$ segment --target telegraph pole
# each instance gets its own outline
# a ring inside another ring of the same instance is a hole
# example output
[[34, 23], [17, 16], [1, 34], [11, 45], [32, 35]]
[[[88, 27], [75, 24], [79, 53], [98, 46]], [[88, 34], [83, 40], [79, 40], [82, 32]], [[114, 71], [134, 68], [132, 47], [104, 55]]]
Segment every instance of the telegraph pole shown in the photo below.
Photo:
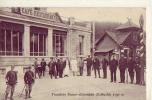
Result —
[[92, 48], [91, 53], [92, 57], [94, 57], [95, 51], [95, 21], [93, 21], [92, 24], [92, 34], [91, 39], [92, 37], [91, 41], [92, 39]]

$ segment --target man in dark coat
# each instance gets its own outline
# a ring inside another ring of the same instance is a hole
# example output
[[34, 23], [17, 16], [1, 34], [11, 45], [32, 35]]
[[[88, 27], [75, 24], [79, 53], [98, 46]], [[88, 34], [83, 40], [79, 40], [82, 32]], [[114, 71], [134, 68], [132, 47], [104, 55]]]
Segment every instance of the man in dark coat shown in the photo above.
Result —
[[135, 62], [132, 57], [130, 57], [128, 63], [128, 69], [131, 82], [131, 84], [133, 84], [134, 78], [134, 74]]
[[118, 62], [113, 55], [112, 58], [109, 63], [111, 76], [111, 82], [114, 82], [112, 81], [116, 82], [116, 72], [118, 64]]
[[121, 57], [119, 61], [119, 65], [120, 75], [120, 79], [121, 79], [119, 83], [125, 83], [125, 73], [127, 66], [127, 58], [124, 57], [124, 55], [121, 55]]
[[94, 68], [95, 77], [96, 79], [96, 72], [98, 72], [99, 79], [100, 77], [100, 62], [98, 58], [96, 57], [94, 57], [93, 62], [93, 70]]
[[58, 64], [59, 77], [62, 78], [63, 76], [63, 71], [65, 67], [65, 63], [61, 57], [60, 60], [59, 58], [57, 64], [58, 62], [57, 66]]
[[42, 58], [41, 65], [41, 77], [42, 75], [45, 76], [46, 64], [45, 60], [43, 59]]
[[90, 54], [86, 60], [87, 62], [87, 76], [91, 76], [91, 70], [92, 62], [92, 58], [90, 56]]
[[35, 81], [34, 76], [34, 74], [32, 70], [31, 72], [31, 67], [29, 67], [29, 70], [27, 70], [24, 76], [24, 80], [26, 88], [25, 90], [25, 94], [26, 98], [25, 96], [26, 100], [27, 98], [31, 98], [31, 95], [30, 95], [32, 91], [32, 87]]
[[140, 64], [140, 57], [136, 57], [135, 62], [135, 66], [136, 78], [136, 84], [140, 84], [140, 69], [141, 71]]
[[56, 58], [56, 73], [58, 77], [59, 75], [59, 71], [60, 63], [60, 59], [58, 58]]
[[103, 73], [103, 78], [106, 79], [107, 77], [107, 72], [108, 60], [104, 57], [102, 61], [102, 65]]
[[53, 73], [53, 58], [50, 58], [50, 62], [48, 63], [49, 71], [50, 78], [52, 79]]
[[11, 91], [10, 100], [13, 100], [13, 96], [15, 88], [15, 86], [17, 82], [17, 74], [15, 70], [14, 72], [14, 66], [11, 66], [11, 70], [7, 72], [6, 77], [5, 77], [7, 81], [6, 84], [7, 82], [6, 92], [5, 96], [5, 100], [7, 100], [9, 92]]

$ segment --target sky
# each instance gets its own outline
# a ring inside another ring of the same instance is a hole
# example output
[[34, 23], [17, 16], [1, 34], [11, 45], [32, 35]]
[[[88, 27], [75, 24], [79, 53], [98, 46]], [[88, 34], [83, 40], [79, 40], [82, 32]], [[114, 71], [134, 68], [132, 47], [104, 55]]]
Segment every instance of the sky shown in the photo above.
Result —
[[[133, 7], [96, 7], [98, 8], [94, 7], [57, 7], [53, 8], [48, 8], [48, 12], [58, 12], [60, 16], [67, 17], [73, 17], [77, 20], [84, 21], [91, 21], [108, 22], [116, 22], [125, 23], [128, 19], [126, 18], [131, 18], [132, 22], [133, 22], [138, 25], [139, 25], [139, 19], [141, 14], [143, 14], [144, 18], [144, 20], [146, 20], [146, 10], [145, 8]], [[147, 21], [143, 21], [145, 22]], [[145, 28], [145, 25], [144, 26]]]

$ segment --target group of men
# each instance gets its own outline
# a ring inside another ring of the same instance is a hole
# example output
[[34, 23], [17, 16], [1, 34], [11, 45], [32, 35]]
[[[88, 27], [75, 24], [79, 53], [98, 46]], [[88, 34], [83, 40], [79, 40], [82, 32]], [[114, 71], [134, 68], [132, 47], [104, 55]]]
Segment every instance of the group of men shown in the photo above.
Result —
[[94, 71], [95, 77], [96, 78], [97, 74], [96, 76], [97, 72], [100, 79], [100, 71], [102, 68], [103, 72], [103, 77], [104, 79], [107, 78], [107, 69], [108, 65], [109, 65], [111, 80], [111, 82], [116, 82], [116, 78], [117, 68], [119, 68], [120, 74], [120, 82], [118, 83], [125, 83], [125, 79], [128, 83], [128, 78], [125, 77], [128, 77], [128, 72], [130, 77], [131, 82], [129, 83], [133, 84], [135, 74], [136, 76], [136, 84], [140, 84], [140, 58], [137, 56], [135, 59], [135, 60], [131, 57], [129, 57], [129, 59], [122, 54], [119, 60], [118, 61], [114, 55], [113, 54], [110, 60], [108, 61], [105, 57], [100, 61], [98, 57], [91, 58], [89, 55], [88, 58], [83, 61], [86, 61], [87, 63], [87, 76], [91, 76], [91, 69], [95, 70]]
[[[95, 78], [97, 77], [97, 73], [98, 73], [98, 77], [101, 78], [100, 71], [102, 68], [103, 72], [103, 78], [106, 79], [107, 77], [107, 69], [108, 65], [109, 65], [111, 80], [111, 82], [116, 82], [116, 78], [117, 68], [119, 68], [120, 72], [120, 82], [118, 83], [125, 83], [125, 76], [126, 71], [128, 75], [128, 71], [129, 73], [130, 79], [132, 84], [134, 80], [134, 71], [136, 74], [136, 84], [140, 84], [140, 58], [138, 57], [136, 57], [135, 61], [134, 59], [130, 57], [128, 60], [124, 55], [121, 55], [120, 59], [118, 61], [113, 55], [109, 61], [104, 57], [101, 62], [97, 56], [93, 57], [89, 56], [85, 59], [80, 58], [78, 61], [78, 64], [80, 76], [83, 76], [84, 67], [85, 63], [83, 62], [86, 62], [87, 74], [87, 76], [91, 76], [92, 69], [93, 71], [94, 69]], [[62, 78], [63, 76], [63, 72], [66, 66], [67, 62], [69, 63], [67, 64], [70, 65], [70, 61], [66, 59], [66, 60], [62, 58], [50, 58], [50, 60], [48, 64], [47, 64], [45, 60], [43, 58], [39, 65], [37, 58], [35, 58], [34, 66], [35, 72], [35, 73], [31, 70], [31, 66], [27, 68], [29, 69], [24, 73], [25, 90], [25, 98], [31, 98], [32, 85], [34, 84], [36, 76], [38, 73], [38, 77], [41, 78], [41, 76], [45, 76], [46, 66], [48, 66], [49, 70], [49, 74], [52, 79], [54, 76], [55, 80], [57, 77]], [[6, 92], [5, 96], [5, 100], [7, 100], [9, 92], [11, 91], [10, 99], [13, 100], [13, 95], [16, 83], [17, 83], [17, 73], [18, 72], [14, 71], [14, 66], [11, 66], [11, 70], [7, 72], [6, 76], [7, 84]], [[69, 65], [69, 70], [70, 70], [70, 66]]]
[[90, 57], [92, 56], [87, 56], [89, 57], [83, 60], [86, 61], [87, 72], [87, 76], [91, 76], [91, 70], [94, 70], [95, 78], [97, 77], [97, 72], [100, 79], [101, 77], [100, 73], [101, 67], [101, 63], [102, 63], [103, 74], [103, 78], [107, 78], [107, 72], [108, 60], [104, 57], [102, 61], [100, 61], [98, 57], [96, 56], [92, 58]]
[[35, 70], [35, 78], [37, 78], [37, 73], [38, 75], [38, 77], [41, 78], [43, 74], [44, 77], [45, 76], [46, 64], [46, 63], [43, 58], [41, 62], [39, 65], [37, 58], [35, 58], [34, 66]]
[[[117, 68], [118, 67], [120, 71], [120, 82], [118, 83], [125, 83], [125, 79], [126, 79], [127, 80], [127, 83], [128, 81], [128, 78], [127, 79], [126, 78], [127, 77], [128, 77], [128, 74], [129, 71], [129, 74], [131, 82], [129, 83], [133, 84], [134, 79], [134, 75], [136, 72], [136, 84], [140, 84], [140, 58], [138, 57], [137, 56], [135, 60], [131, 57], [130, 56], [128, 60], [124, 55], [121, 55], [120, 59], [118, 60], [113, 56], [111, 60], [110, 59], [109, 64], [111, 75], [111, 82], [116, 82], [116, 78]], [[127, 76], [126, 75], [127, 73]]]
[[35, 58], [34, 66], [35, 70], [35, 79], [38, 73], [38, 75], [40, 79], [42, 75], [45, 76], [46, 66], [48, 66], [49, 70], [49, 74], [52, 79], [54, 75], [55, 79], [56, 79], [58, 75], [60, 79], [61, 78], [63, 77], [63, 71], [65, 67], [66, 63], [66, 61], [62, 58], [53, 58], [51, 57], [49, 62], [48, 65], [44, 59], [43, 58], [39, 65], [37, 58]]
[[[14, 71], [15, 66], [11, 66], [11, 70], [7, 72], [5, 79], [6, 77], [6, 83], [7, 85], [5, 95], [5, 100], [9, 99], [8, 98], [9, 92], [10, 94], [10, 100], [14, 100], [13, 97], [14, 92], [15, 88], [16, 85], [18, 80], [17, 77], [17, 73], [18, 72]], [[34, 84], [35, 80], [33, 71], [31, 70], [31, 66], [29, 67], [28, 68], [24, 75], [24, 79], [25, 87], [24, 86], [25, 90], [25, 99], [30, 98], [31, 98], [32, 85]]]

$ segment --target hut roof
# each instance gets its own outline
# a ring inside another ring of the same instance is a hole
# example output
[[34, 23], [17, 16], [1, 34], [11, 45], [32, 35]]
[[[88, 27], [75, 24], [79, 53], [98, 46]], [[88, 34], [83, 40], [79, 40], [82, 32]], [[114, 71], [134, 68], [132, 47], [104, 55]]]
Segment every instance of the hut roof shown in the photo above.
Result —
[[135, 29], [136, 30], [140, 29], [138, 25], [135, 24], [131, 21], [127, 21], [126, 23], [122, 24], [116, 28], [114, 29], [118, 30], [131, 29]]

